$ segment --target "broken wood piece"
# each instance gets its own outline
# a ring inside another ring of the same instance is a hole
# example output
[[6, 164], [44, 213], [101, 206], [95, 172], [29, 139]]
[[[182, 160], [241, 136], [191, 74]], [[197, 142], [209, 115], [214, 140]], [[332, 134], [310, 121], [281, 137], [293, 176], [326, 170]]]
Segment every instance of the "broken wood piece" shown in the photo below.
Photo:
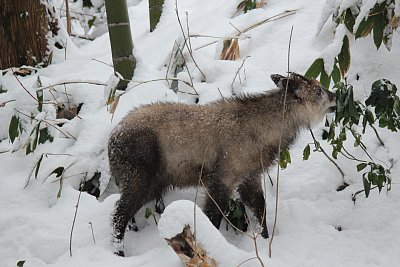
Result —
[[240, 51], [239, 47], [238, 38], [230, 38], [232, 39], [227, 39], [223, 41], [223, 49], [221, 53], [220, 58], [222, 60], [235, 60], [240, 58]]
[[195, 242], [195, 238], [191, 230], [189, 225], [186, 225], [181, 233], [170, 239], [166, 238], [165, 239], [172, 248], [177, 254], [181, 260], [183, 264], [187, 267], [217, 267], [216, 263], [214, 259], [208, 257], [206, 251], [201, 244]]

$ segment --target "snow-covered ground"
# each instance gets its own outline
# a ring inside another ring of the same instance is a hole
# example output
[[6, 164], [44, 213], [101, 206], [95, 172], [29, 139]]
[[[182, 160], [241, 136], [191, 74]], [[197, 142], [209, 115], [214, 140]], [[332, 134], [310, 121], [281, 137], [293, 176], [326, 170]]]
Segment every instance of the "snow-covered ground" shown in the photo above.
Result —
[[[24, 267], [63, 266], [182, 266], [179, 259], [162, 237], [152, 218], [145, 220], [143, 209], [136, 215], [140, 232], [129, 232], [126, 237], [126, 258], [114, 256], [110, 243], [110, 215], [119, 196], [106, 191], [100, 201], [86, 193], [81, 193], [72, 240], [72, 258], [69, 250], [70, 232], [79, 195], [78, 187], [86, 172], [89, 178], [97, 171], [101, 171], [101, 187], [104, 191], [109, 179], [106, 149], [108, 136], [111, 130], [129, 110], [140, 105], [157, 101], [178, 101], [193, 103], [193, 96], [171, 92], [166, 81], [155, 81], [132, 87], [138, 83], [130, 83], [127, 92], [121, 98], [113, 118], [107, 110], [104, 86], [78, 83], [55, 87], [54, 97], [46, 90], [43, 99], [84, 104], [79, 115], [60, 129], [77, 138], [65, 138], [62, 133], [50, 128], [55, 141], [39, 145], [34, 154], [25, 155], [24, 151], [0, 153], [0, 266], [16, 266], [18, 261], [25, 261]], [[339, 156], [338, 163], [346, 174], [345, 181], [351, 185], [339, 193], [335, 190], [343, 181], [339, 171], [320, 153], [312, 153], [308, 161], [302, 161], [302, 149], [313, 140], [306, 131], [300, 136], [291, 151], [292, 163], [280, 175], [278, 223], [272, 250], [272, 258], [268, 258], [268, 240], [257, 239], [258, 250], [265, 266], [336, 266], [400, 266], [400, 139], [398, 134], [379, 130], [386, 147], [380, 146], [373, 132], [367, 132], [363, 139], [372, 156], [388, 164], [392, 159], [394, 164], [391, 170], [393, 182], [390, 192], [373, 190], [367, 200], [361, 193], [354, 204], [350, 195], [363, 188], [361, 173], [356, 172], [355, 163]], [[186, 52], [185, 56], [201, 104], [236, 94], [262, 92], [274, 87], [269, 75], [273, 73], [285, 74], [287, 67], [287, 50], [290, 31], [294, 26], [291, 48], [290, 70], [302, 74], [333, 40], [330, 21], [318, 35], [317, 30], [324, 1], [306, 0], [271, 0], [262, 8], [232, 17], [240, 1], [188, 0], [178, 2], [179, 13], [186, 34], [186, 11], [190, 33], [218, 38], [204, 37], [190, 38], [194, 59], [205, 76], [204, 83], [200, 72]], [[148, 1], [130, 1], [129, 13], [137, 63], [134, 81], [146, 81], [164, 78], [174, 41], [182, 39], [182, 33], [177, 20], [174, 1], [166, 0], [160, 22], [153, 33], [148, 32]], [[109, 40], [107, 33], [79, 47], [68, 41], [66, 49], [55, 51], [53, 64], [32, 75], [18, 78], [35, 95], [35, 84], [39, 75], [43, 86], [65, 81], [97, 81], [107, 83], [113, 73]], [[400, 87], [400, 35], [395, 32], [391, 52], [382, 46], [377, 52], [371, 36], [355, 41], [350, 38], [352, 61], [347, 81], [353, 84], [356, 98], [363, 101], [368, 95], [372, 82], [380, 78], [387, 78]], [[37, 114], [37, 103], [27, 94], [12, 74], [9, 72], [0, 77], [0, 84], [9, 91], [0, 95], [0, 103], [14, 99], [0, 108], [0, 152], [16, 149], [26, 141], [26, 134], [13, 144], [8, 141], [8, 128], [11, 118], [17, 111], [32, 112], [39, 118], [55, 119], [55, 108], [51, 105], [44, 105], [42, 114]], [[218, 232], [210, 227], [205, 218], [199, 212], [199, 240], [211, 244], [214, 239], [223, 242], [222, 235], [231, 245], [212, 245], [218, 251], [211, 251], [221, 266], [237, 266], [245, 260], [255, 256], [254, 241], [247, 236], [224, 230], [225, 222]], [[286, 10], [297, 10], [295, 14], [260, 26], [240, 35], [240, 61], [222, 61], [218, 59], [223, 37], [233, 37], [241, 30]], [[181, 198], [194, 200], [195, 190], [170, 191], [165, 197], [165, 204]], [[267, 190], [267, 219], [271, 230], [274, 212], [275, 189], [268, 185]], [[192, 212], [187, 202], [175, 202], [171, 209], [172, 218], [186, 218], [175, 214]], [[69, 167], [64, 174], [61, 196], [56, 198], [61, 185], [54, 174], [48, 178], [49, 172], [60, 166]], [[32, 177], [25, 189], [28, 176], [43, 152], [54, 154], [44, 156], [36, 179]], [[163, 237], [174, 224], [174, 219], [162, 218], [160, 230]], [[348, 140], [347, 145], [352, 154], [362, 157], [358, 149], [352, 147], [353, 140]], [[240, 266], [260, 266], [259, 261], [251, 260]], [[234, 77], [246, 57], [239, 79]], [[320, 140], [322, 123], [314, 131]], [[190, 93], [189, 89], [181, 83], [179, 88]], [[272, 169], [270, 173], [275, 180], [277, 169]], [[188, 76], [182, 73], [179, 78], [189, 80]], [[63, 93], [65, 89], [69, 95], [68, 100]], [[320, 142], [329, 151], [328, 144]]]

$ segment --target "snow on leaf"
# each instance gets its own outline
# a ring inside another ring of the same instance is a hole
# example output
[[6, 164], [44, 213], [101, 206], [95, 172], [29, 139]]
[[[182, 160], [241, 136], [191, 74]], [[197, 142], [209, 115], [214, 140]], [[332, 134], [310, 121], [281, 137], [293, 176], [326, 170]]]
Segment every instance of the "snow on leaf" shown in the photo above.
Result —
[[353, 30], [353, 34], [355, 32], [357, 32], [359, 26], [362, 21], [366, 20], [370, 11], [375, 5], [377, 2], [377, 0], [363, 0], [362, 7], [361, 5], [360, 12], [357, 17], [355, 23]]
[[337, 56], [340, 52], [342, 48], [343, 44], [343, 40], [346, 34], [346, 26], [342, 24], [341, 24], [336, 28], [336, 32], [333, 40], [330, 45], [327, 46], [323, 51], [321, 57], [323, 60], [324, 64], [324, 68], [327, 74], [330, 75], [333, 70], [334, 65], [334, 61]]

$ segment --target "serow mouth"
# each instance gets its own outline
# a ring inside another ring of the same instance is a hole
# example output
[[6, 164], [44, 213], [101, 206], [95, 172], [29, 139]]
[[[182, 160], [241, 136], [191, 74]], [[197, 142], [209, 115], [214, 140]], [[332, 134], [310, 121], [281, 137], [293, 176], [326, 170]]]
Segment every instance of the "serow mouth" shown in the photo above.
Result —
[[336, 110], [336, 105], [334, 106], [332, 106], [328, 108], [327, 113], [334, 113]]

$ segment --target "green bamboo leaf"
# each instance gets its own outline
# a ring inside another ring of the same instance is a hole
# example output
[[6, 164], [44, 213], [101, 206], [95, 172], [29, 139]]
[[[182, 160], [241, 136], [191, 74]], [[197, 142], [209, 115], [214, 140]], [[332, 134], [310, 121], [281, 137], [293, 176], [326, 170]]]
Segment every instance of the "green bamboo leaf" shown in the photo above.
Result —
[[380, 193], [384, 185], [385, 177], [383, 174], [379, 174], [381, 175], [377, 175], [377, 184], [379, 192]]
[[329, 137], [329, 132], [328, 131], [324, 129], [322, 133], [322, 140], [327, 140]]
[[44, 128], [39, 131], [39, 144], [44, 144], [46, 141], [53, 142], [54, 138], [53, 137], [49, 132], [48, 128]]
[[18, 138], [19, 132], [19, 128], [20, 122], [19, 117], [18, 117], [14, 115], [11, 120], [10, 122], [9, 129], [9, 137], [12, 144], [17, 136]]
[[353, 32], [353, 30], [355, 23], [355, 18], [353, 14], [352, 13], [350, 8], [348, 8], [345, 13], [345, 16], [344, 23], [347, 28], [350, 32]]
[[363, 176], [363, 183], [365, 192], [366, 198], [368, 198], [370, 191], [371, 187], [371, 183], [365, 178], [365, 173]]
[[57, 177], [63, 176], [62, 175], [64, 172], [64, 167], [60, 166], [62, 167], [59, 167], [55, 169], [51, 172], [49, 176], [53, 175], [51, 174], [56, 174], [56, 178]]
[[43, 108], [43, 90], [39, 90], [37, 91], [36, 92], [36, 93], [38, 101], [38, 111], [41, 112], [42, 112]]
[[35, 180], [37, 177], [38, 173], [41, 163], [43, 159], [43, 155], [44, 155], [43, 153], [36, 164], [35, 169]]
[[393, 108], [395, 112], [396, 112], [399, 117], [400, 115], [400, 99], [398, 98], [396, 98], [394, 104]]
[[381, 46], [384, 34], [385, 24], [385, 12], [381, 12], [373, 16], [374, 20], [373, 29], [373, 37], [375, 45], [377, 48], [378, 50], [380, 46]]
[[336, 65], [338, 64], [335, 64], [333, 70], [331, 74], [332, 79], [335, 84], [339, 83], [341, 79], [341, 73], [338, 66]]
[[291, 163], [291, 157], [290, 152], [288, 148], [286, 148], [285, 151], [286, 157], [286, 161], [289, 163]]
[[310, 155], [310, 145], [307, 145], [303, 151], [303, 160], [308, 160]]
[[315, 60], [306, 72], [305, 75], [305, 77], [312, 78], [317, 78], [320, 74], [323, 69], [324, 63], [322, 58], [319, 58]]
[[330, 84], [331, 77], [329, 76], [328, 75], [324, 69], [324, 67], [321, 72], [320, 80], [321, 86], [322, 84], [325, 88], [329, 88]]
[[39, 121], [39, 122], [35, 128], [34, 134], [35, 134], [34, 140], [32, 144], [31, 145], [31, 152], [34, 152], [36, 149], [38, 143], [39, 137], [39, 133], [40, 129], [39, 131], [41, 121]]
[[148, 219], [151, 215], [152, 217], [153, 213], [150, 207], [149, 209], [148, 206], [145, 211], [145, 218]]
[[367, 19], [363, 19], [359, 25], [356, 31], [355, 36], [356, 39], [367, 36], [372, 30], [374, 25], [372, 17], [367, 17]]
[[357, 170], [358, 172], [362, 170], [368, 166], [368, 164], [366, 163], [361, 163], [357, 165]]
[[343, 39], [343, 43], [341, 51], [338, 55], [338, 61], [341, 74], [342, 77], [344, 77], [348, 70], [349, 70], [351, 58], [350, 55], [350, 51], [349, 40], [346, 34]]
[[1, 85], [0, 86], [0, 94], [5, 93], [8, 91]]
[[92, 19], [88, 20], [88, 25], [89, 29], [93, 26], [96, 19], [96, 16], [93, 16]]

